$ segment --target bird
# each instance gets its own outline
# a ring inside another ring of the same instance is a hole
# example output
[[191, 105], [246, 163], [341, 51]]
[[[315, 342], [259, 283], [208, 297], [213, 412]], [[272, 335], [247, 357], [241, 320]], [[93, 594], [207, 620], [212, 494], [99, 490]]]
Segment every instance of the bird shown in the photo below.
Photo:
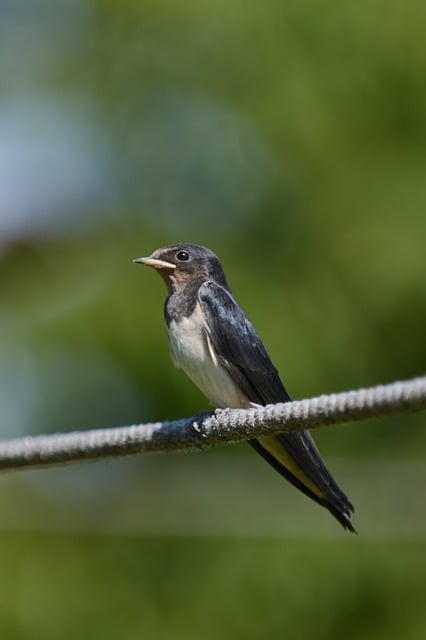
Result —
[[[177, 368], [181, 368], [215, 408], [250, 408], [275, 403], [289, 402], [290, 398], [261, 340], [249, 319], [233, 297], [222, 266], [217, 256], [205, 246], [185, 242], [159, 248], [148, 257], [138, 258], [133, 262], [152, 267], [166, 283], [168, 293], [164, 307], [164, 315], [172, 361]], [[304, 494], [327, 509], [346, 530], [356, 533], [351, 517], [354, 507], [329, 472], [309, 431], [302, 431], [263, 435], [247, 441], [272, 467]]]

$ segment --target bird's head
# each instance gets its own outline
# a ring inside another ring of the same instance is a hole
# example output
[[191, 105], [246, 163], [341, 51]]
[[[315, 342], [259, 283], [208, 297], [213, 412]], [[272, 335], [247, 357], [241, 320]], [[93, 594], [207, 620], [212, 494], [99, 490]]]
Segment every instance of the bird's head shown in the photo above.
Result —
[[219, 260], [215, 254], [205, 247], [189, 243], [182, 243], [169, 246], [158, 249], [149, 257], [135, 259], [134, 262], [149, 266], [155, 269], [164, 280], [170, 293], [192, 282], [197, 282], [201, 283], [210, 280], [222, 285], [228, 287], [222, 267]]

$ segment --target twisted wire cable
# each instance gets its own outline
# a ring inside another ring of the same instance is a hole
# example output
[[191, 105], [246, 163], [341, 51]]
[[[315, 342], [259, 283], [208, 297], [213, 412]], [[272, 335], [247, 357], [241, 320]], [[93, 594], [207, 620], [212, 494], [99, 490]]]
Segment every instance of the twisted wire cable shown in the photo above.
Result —
[[370, 418], [417, 410], [426, 409], [426, 376], [409, 380], [290, 402], [249, 409], [225, 409], [177, 420], [101, 429], [25, 437], [0, 441], [0, 470], [7, 470], [68, 464], [108, 459], [149, 452], [161, 452], [210, 447], [226, 443], [234, 443], [276, 433], [316, 428], [326, 425], [354, 422]]

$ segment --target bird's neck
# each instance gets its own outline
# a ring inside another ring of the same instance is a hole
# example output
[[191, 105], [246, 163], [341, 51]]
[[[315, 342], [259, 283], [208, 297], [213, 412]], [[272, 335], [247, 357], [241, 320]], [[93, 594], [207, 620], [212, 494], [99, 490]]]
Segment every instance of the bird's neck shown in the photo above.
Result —
[[173, 320], [178, 321], [185, 317], [189, 317], [195, 309], [199, 287], [203, 284], [203, 280], [192, 280], [185, 283], [181, 283], [171, 289], [165, 303], [164, 313], [167, 325]]

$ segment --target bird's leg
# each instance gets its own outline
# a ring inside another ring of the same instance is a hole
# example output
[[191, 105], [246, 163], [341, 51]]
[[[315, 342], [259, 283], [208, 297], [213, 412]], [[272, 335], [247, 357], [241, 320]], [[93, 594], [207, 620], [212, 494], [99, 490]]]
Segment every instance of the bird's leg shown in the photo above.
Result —
[[195, 419], [190, 421], [189, 427], [193, 432], [194, 438], [194, 442], [196, 447], [201, 450], [203, 449], [202, 439], [208, 437], [203, 431], [202, 426], [205, 419], [211, 416], [210, 412], [204, 411], [206, 412], [200, 412], [195, 418]]

